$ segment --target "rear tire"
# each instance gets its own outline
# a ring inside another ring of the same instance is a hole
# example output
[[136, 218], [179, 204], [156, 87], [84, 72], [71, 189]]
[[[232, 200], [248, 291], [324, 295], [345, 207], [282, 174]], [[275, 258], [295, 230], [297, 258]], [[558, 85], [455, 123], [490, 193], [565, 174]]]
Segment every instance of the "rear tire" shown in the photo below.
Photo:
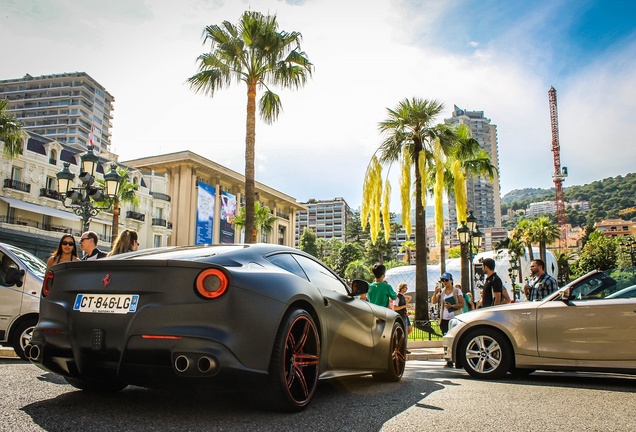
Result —
[[386, 372], [373, 374], [374, 379], [379, 381], [396, 382], [400, 380], [405, 370], [406, 358], [406, 337], [404, 329], [400, 323], [395, 322], [392, 329], [388, 357], [387, 368]]
[[283, 319], [275, 340], [270, 367], [270, 375], [268, 388], [269, 393], [264, 395], [266, 404], [273, 409], [286, 412], [298, 412], [303, 410], [312, 400], [318, 381], [320, 361], [320, 340], [316, 326], [312, 317], [307, 311], [300, 309], [289, 311]]
[[106, 382], [94, 381], [77, 378], [68, 377], [64, 377], [68, 384], [76, 388], [84, 391], [95, 392], [117, 392], [125, 388], [127, 384], [116, 382]]
[[25, 354], [25, 348], [30, 342], [32, 338], [33, 330], [37, 324], [37, 320], [29, 320], [20, 324], [15, 330], [12, 342], [11, 344], [15, 352], [20, 358], [24, 360], [28, 360]]
[[507, 338], [500, 332], [491, 328], [478, 328], [467, 333], [462, 339], [459, 346], [458, 355], [465, 370], [474, 378], [489, 380], [501, 379], [508, 373], [513, 363], [513, 351]]

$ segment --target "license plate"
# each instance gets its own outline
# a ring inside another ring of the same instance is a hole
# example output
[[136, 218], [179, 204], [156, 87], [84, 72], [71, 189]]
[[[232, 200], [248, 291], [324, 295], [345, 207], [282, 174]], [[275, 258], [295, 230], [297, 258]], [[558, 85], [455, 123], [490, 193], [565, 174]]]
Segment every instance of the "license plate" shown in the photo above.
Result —
[[115, 294], [109, 295], [103, 294], [99, 295], [93, 294], [77, 294], [73, 309], [80, 312], [97, 313], [119, 314], [134, 313], [138, 307], [139, 295], [129, 295]]

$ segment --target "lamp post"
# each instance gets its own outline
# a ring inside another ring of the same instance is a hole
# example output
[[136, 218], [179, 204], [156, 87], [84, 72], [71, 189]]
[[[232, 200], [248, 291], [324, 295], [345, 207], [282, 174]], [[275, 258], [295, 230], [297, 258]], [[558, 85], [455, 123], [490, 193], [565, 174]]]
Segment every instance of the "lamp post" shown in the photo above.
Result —
[[477, 220], [472, 211], [470, 211], [466, 221], [462, 221], [460, 226], [457, 229], [457, 234], [460, 244], [468, 247], [469, 271], [469, 285], [472, 298], [475, 299], [474, 286], [473, 248], [480, 249], [484, 235], [479, 229], [477, 225]]
[[[95, 216], [101, 211], [110, 209], [117, 194], [122, 178], [116, 171], [117, 164], [111, 164], [111, 170], [104, 177], [105, 186], [95, 185], [95, 173], [99, 158], [93, 151], [93, 146], [89, 145], [86, 153], [81, 156], [81, 161], [79, 178], [82, 183], [82, 187], [72, 187], [75, 174], [69, 170], [70, 163], [64, 163], [61, 171], [56, 174], [58, 186], [59, 199], [66, 208], [73, 209], [74, 213], [82, 218], [84, 232], [89, 230], [90, 219]], [[99, 205], [94, 202], [107, 202], [107, 205]], [[70, 198], [70, 204], [66, 203]]]
[[626, 236], [619, 240], [620, 247], [622, 251], [630, 256], [632, 274], [634, 274], [634, 270], [636, 254], [636, 240], [631, 236]]
[[517, 260], [513, 255], [509, 261], [510, 265], [509, 270], [509, 274], [512, 285], [513, 293], [513, 300], [516, 302], [520, 300], [520, 293], [517, 287], [516, 280], [518, 273], [519, 268], [517, 262]]

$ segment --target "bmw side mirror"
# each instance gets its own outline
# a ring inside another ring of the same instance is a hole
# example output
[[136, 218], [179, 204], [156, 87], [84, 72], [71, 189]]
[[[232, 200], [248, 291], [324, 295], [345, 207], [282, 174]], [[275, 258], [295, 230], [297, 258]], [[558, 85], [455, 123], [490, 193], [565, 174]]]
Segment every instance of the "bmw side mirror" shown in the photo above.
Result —
[[561, 299], [562, 301], [567, 303], [569, 300], [571, 296], [571, 288], [568, 287], [568, 288], [563, 289], [561, 293]]

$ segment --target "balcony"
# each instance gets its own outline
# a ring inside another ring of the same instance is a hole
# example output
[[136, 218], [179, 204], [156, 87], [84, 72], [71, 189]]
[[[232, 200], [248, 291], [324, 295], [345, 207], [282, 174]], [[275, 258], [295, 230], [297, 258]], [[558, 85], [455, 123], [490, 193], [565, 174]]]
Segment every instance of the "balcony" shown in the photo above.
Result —
[[4, 187], [7, 188], [18, 190], [23, 192], [30, 193], [31, 185], [31, 184], [8, 178], [4, 180]]
[[127, 211], [126, 214], [126, 218], [133, 219], [135, 220], [144, 222], [145, 220], [145, 214], [133, 211]]
[[163, 193], [155, 192], [150, 192], [150, 194], [153, 198], [163, 200], [169, 202], [171, 201], [171, 197], [168, 195]]
[[155, 226], [160, 226], [167, 227], [167, 222], [165, 219], [157, 218], [152, 218], [152, 225]]
[[58, 191], [46, 188], [40, 188], [40, 197], [45, 197], [58, 200], [59, 199], [59, 195]]

